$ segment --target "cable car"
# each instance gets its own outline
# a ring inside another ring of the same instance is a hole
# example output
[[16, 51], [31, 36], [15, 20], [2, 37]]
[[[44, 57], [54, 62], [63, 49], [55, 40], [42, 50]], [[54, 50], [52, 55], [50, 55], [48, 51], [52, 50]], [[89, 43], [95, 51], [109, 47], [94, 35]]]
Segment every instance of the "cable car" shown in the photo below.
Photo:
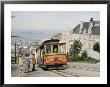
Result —
[[39, 66], [46, 70], [50, 67], [57, 66], [58, 67], [62, 67], [62, 66], [67, 64], [67, 60], [66, 47], [66, 43], [59, 43], [60, 40], [56, 39], [50, 39], [52, 40], [47, 40], [42, 43], [36, 50], [37, 54], [37, 62]]

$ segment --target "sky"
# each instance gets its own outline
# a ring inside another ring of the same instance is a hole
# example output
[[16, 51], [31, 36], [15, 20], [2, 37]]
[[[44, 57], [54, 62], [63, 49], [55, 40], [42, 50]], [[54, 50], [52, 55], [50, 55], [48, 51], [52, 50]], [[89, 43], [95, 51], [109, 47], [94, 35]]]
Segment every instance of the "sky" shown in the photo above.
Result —
[[100, 12], [98, 11], [12, 11], [11, 14], [11, 16], [15, 16], [11, 19], [11, 29], [12, 35], [17, 35], [21, 37], [19, 38], [25, 41], [36, 42], [34, 41], [45, 39], [49, 39], [54, 35], [58, 33], [62, 32], [62, 33], [66, 31], [64, 30], [71, 30], [80, 23], [80, 21], [88, 22], [89, 21], [91, 17], [95, 19], [92, 20], [100, 21]]

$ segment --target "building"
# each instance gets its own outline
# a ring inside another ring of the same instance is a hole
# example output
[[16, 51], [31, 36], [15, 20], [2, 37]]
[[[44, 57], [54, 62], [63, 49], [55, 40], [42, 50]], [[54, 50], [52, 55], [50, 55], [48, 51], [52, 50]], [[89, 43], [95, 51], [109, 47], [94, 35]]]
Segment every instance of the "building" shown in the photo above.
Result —
[[60, 41], [58, 42], [65, 43], [66, 41], [66, 33], [59, 33], [55, 35], [51, 38], [55, 39], [59, 39]]
[[93, 52], [93, 47], [96, 42], [98, 42], [100, 45], [100, 21], [94, 21], [92, 17], [91, 20], [89, 22], [85, 22], [81, 21], [77, 26], [70, 31], [66, 31], [65, 33], [61, 33], [54, 35], [54, 38], [59, 39], [61, 43], [62, 42], [66, 42], [66, 48], [67, 52], [69, 51], [71, 44], [75, 43], [74, 42], [74, 40], [80, 40], [82, 44], [82, 50], [86, 50], [89, 56], [90, 56], [96, 59], [99, 59], [100, 55], [98, 52], [94, 51]]
[[73, 43], [75, 38], [75, 40], [80, 40], [81, 41], [83, 45], [83, 49], [93, 49], [93, 45], [97, 42], [101, 43], [100, 42], [100, 21], [96, 21], [90, 20], [90, 22], [84, 22], [80, 21], [82, 22], [76, 26], [72, 31], [73, 32], [67, 33], [67, 41], [68, 39], [67, 43], [68, 41], [71, 45], [71, 41]]

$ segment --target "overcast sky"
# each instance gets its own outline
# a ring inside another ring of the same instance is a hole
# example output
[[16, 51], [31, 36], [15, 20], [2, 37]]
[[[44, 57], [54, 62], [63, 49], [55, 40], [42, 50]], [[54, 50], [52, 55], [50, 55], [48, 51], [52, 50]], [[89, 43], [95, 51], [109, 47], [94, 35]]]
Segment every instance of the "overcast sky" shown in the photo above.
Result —
[[91, 17], [95, 19], [93, 20], [99, 21], [100, 19], [100, 12], [96, 11], [13, 11], [11, 15], [16, 17], [12, 18], [11, 24], [12, 32], [13, 35], [18, 35], [28, 39], [29, 40], [34, 41], [38, 40], [51, 38], [51, 36], [59, 32], [65, 32], [65, 30], [70, 30], [74, 28], [74, 27], [80, 23], [80, 21], [89, 21]]

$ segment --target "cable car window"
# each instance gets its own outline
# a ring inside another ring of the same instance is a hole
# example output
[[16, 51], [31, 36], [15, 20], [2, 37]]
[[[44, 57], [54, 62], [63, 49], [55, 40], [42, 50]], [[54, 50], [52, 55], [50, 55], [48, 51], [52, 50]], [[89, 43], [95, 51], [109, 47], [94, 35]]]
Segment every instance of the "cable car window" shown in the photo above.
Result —
[[42, 53], [44, 56], [45, 53], [44, 48]]
[[53, 53], [58, 53], [58, 45], [53, 45]]
[[46, 54], [51, 53], [51, 45], [46, 45], [46, 53], [48, 53]]
[[65, 49], [65, 45], [59, 45], [59, 51], [60, 53], [64, 53]]
[[45, 53], [43, 48], [42, 50], [41, 48], [41, 57], [43, 57]]

